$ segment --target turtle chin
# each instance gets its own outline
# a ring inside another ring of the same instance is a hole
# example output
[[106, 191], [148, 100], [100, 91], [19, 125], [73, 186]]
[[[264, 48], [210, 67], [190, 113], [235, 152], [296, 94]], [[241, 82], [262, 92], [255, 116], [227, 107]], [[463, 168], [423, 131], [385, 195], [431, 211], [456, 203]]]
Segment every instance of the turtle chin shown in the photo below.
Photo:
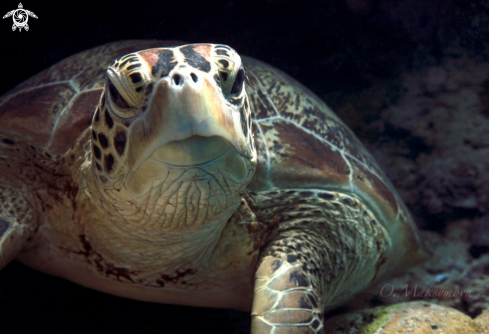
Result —
[[102, 209], [107, 210], [116, 221], [120, 222], [124, 221], [141, 228], [148, 227], [155, 233], [165, 233], [170, 230], [176, 231], [183, 228], [194, 229], [205, 227], [222, 226], [236, 210], [256, 168], [256, 155], [251, 159], [243, 155], [227, 140], [219, 136], [206, 137], [192, 136], [182, 140], [170, 142], [159, 147], [137, 168], [125, 174], [122, 188], [106, 189], [98, 194], [104, 198], [91, 200], [98, 204], [103, 202]]
[[[192, 136], [182, 140], [172, 141], [156, 149], [147, 160], [136, 169], [129, 172], [125, 178], [125, 188], [135, 197], [145, 196], [156, 184], [167, 181], [178, 175], [179, 182], [192, 182], [202, 180], [208, 177], [221, 184], [217, 188], [233, 186], [233, 188], [245, 188], [253, 175], [257, 159], [250, 159], [240, 154], [232, 144], [221, 136], [204, 137], [200, 136]], [[220, 182], [225, 180], [228, 182]]]
[[185, 139], [170, 142], [157, 149], [152, 155], [151, 158], [159, 162], [174, 166], [187, 167], [200, 165], [208, 163], [216, 159], [225, 153], [232, 145], [225, 139], [219, 136], [205, 137], [196, 135]]

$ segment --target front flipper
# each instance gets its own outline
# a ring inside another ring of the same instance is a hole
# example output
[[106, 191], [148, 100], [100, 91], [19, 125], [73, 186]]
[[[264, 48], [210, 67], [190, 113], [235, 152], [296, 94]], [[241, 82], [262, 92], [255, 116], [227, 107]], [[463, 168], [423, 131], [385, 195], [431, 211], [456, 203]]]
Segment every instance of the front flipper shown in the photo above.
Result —
[[323, 333], [323, 321], [320, 298], [314, 283], [310, 276], [302, 270], [302, 265], [294, 255], [285, 255], [279, 257], [269, 256], [262, 260], [255, 277], [255, 288], [252, 312], [252, 334], [316, 334]]
[[322, 313], [345, 302], [384, 273], [389, 262], [397, 260], [391, 253], [392, 245], [388, 232], [370, 210], [359, 196], [321, 190], [309, 191], [275, 190], [270, 192], [254, 193], [249, 201], [258, 221], [271, 225], [273, 229], [262, 251], [255, 277], [255, 288], [252, 312], [252, 334], [319, 334], [324, 332]]
[[16, 258], [18, 254], [22, 251], [29, 238], [33, 234], [32, 213], [30, 208], [24, 197], [19, 194], [16, 190], [0, 186], [0, 270], [4, 267], [11, 261]]

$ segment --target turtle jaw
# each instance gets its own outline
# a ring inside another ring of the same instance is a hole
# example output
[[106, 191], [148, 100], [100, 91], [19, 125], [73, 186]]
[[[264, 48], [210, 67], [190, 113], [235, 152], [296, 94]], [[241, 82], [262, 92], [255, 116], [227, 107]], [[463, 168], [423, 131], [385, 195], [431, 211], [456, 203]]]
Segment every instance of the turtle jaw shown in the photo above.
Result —
[[182, 140], [171, 141], [156, 150], [151, 157], [153, 159], [159, 162], [180, 167], [187, 167], [201, 165], [205, 164], [217, 159], [230, 149], [231, 145], [227, 140], [219, 136], [204, 137], [200, 136], [192, 136]]
[[238, 111], [223, 96], [216, 84], [203, 75], [194, 80], [192, 75], [199, 72], [186, 68], [180, 68], [175, 70], [167, 77], [156, 83], [145, 114], [134, 122], [131, 128], [129, 148], [127, 156], [127, 163], [130, 171], [135, 171], [150, 158], [155, 158], [159, 161], [177, 165], [191, 165], [204, 163], [219, 155], [227, 144], [233, 146], [238, 153], [252, 160], [254, 155], [248, 139], [243, 133], [240, 124]]

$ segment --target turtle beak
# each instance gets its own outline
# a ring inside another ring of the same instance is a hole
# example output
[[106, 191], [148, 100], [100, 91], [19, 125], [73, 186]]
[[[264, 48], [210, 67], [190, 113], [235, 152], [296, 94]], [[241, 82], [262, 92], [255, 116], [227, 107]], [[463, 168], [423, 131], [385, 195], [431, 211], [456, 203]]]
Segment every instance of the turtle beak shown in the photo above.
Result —
[[134, 123], [131, 132], [131, 141], [128, 152], [128, 162], [131, 170], [135, 170], [151, 156], [161, 162], [184, 166], [200, 164], [210, 161], [221, 155], [232, 145], [238, 152], [244, 152], [246, 140], [243, 135], [239, 125], [239, 118], [225, 99], [214, 82], [210, 82], [200, 71], [190, 67], [180, 67], [175, 69], [166, 77], [156, 83], [146, 113]]

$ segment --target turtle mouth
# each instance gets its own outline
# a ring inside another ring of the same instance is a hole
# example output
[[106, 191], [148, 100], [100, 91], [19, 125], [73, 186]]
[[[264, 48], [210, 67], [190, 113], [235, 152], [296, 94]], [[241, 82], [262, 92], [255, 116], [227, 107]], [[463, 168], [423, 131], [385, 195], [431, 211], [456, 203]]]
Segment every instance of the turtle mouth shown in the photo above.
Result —
[[182, 140], [177, 140], [167, 143], [156, 150], [152, 155], [153, 159], [159, 162], [176, 166], [192, 166], [205, 164], [216, 159], [225, 153], [232, 145], [223, 137], [217, 136], [206, 137], [195, 135]]

